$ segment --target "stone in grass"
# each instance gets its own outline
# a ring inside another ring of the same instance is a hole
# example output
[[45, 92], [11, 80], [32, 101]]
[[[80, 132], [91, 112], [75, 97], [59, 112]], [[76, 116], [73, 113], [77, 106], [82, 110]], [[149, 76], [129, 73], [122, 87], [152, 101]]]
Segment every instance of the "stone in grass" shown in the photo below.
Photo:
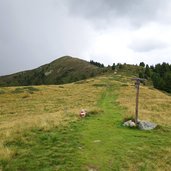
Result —
[[142, 121], [144, 120], [140, 121], [139, 121], [137, 125], [139, 129], [144, 130], [151, 130], [155, 128], [156, 128], [157, 124], [147, 121]]
[[97, 143], [101, 142], [101, 140], [95, 140], [92, 142]]
[[127, 120], [129, 121], [124, 122], [123, 126], [132, 127], [136, 127], [135, 121], [134, 123], [132, 120]]
[[87, 113], [83, 108], [82, 110], [81, 110], [79, 115], [81, 116], [79, 117], [85, 117]]

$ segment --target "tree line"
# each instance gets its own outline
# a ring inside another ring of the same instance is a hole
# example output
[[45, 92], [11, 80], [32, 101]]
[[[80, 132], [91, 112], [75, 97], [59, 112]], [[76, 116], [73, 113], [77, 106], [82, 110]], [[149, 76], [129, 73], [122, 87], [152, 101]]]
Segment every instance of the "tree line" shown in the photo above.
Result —
[[[137, 65], [135, 66], [139, 67], [138, 72], [138, 74], [140, 78], [144, 78], [148, 80], [151, 80], [153, 84], [154, 88], [165, 91], [171, 93], [171, 64], [164, 62], [161, 64], [157, 64], [153, 66], [154, 65], [148, 66], [150, 65], [143, 63], [145, 62], [140, 62], [139, 66]], [[117, 71], [116, 70], [124, 69], [128, 70], [127, 66], [129, 65], [127, 64], [122, 64], [120, 63], [116, 64], [114, 63], [110, 66], [109, 64], [106, 68], [104, 65], [104, 64], [91, 60], [90, 63], [101, 68], [103, 68], [107, 71], [113, 70]]]
[[104, 68], [104, 64], [100, 63], [101, 62], [96, 62], [92, 60], [90, 60], [90, 64], [97, 66], [97, 67]]
[[141, 61], [140, 65], [142, 68], [143, 69], [139, 72], [139, 76], [140, 78], [144, 78], [148, 80], [151, 79], [155, 88], [166, 91], [167, 92], [171, 93], [171, 65], [167, 63], [163, 62], [162, 64], [156, 64], [155, 66], [151, 65], [152, 66], [146, 65], [142, 62]]

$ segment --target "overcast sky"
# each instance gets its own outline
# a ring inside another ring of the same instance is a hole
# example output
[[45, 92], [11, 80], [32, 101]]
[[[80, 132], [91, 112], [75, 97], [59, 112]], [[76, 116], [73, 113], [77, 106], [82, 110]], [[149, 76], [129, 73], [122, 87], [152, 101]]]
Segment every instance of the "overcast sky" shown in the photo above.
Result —
[[106, 65], [114, 63], [125, 63], [138, 64], [142, 61], [149, 64], [154, 64], [164, 62], [171, 63], [171, 0], [0, 0], [0, 75], [4, 75], [24, 70], [31, 69], [50, 62], [64, 55], [69, 55], [81, 58], [89, 61], [90, 59], [104, 63]]

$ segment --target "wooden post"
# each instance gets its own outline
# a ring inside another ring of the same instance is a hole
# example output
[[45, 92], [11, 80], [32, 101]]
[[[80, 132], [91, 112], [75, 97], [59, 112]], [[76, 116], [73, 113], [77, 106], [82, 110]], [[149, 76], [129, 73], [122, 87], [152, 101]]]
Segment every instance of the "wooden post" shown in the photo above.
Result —
[[144, 81], [146, 79], [136, 78], [132, 78], [132, 80], [135, 80], [136, 92], [136, 100], [135, 113], [135, 122], [136, 126], [138, 122], [138, 112], [139, 98], [139, 91], [140, 81]]
[[135, 85], [136, 83], [136, 90], [137, 88], [136, 95], [136, 101], [135, 114], [135, 124], [139, 123], [138, 122], [138, 111], [139, 97], [139, 89], [140, 81], [138, 80], [137, 79]]

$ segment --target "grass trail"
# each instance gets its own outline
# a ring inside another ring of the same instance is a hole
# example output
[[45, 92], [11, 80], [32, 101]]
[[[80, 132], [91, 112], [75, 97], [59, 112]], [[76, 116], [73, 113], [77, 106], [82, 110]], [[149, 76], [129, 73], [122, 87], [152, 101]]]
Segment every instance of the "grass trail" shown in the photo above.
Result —
[[118, 171], [122, 170], [131, 171], [141, 171], [162, 170], [169, 171], [171, 167], [171, 132], [170, 127], [165, 127], [150, 131], [142, 131], [135, 129], [130, 129], [122, 127], [122, 121], [126, 110], [119, 105], [116, 101], [119, 91], [119, 84], [112, 84], [107, 82], [107, 86], [98, 103], [99, 108], [103, 111], [96, 115], [92, 115], [78, 121], [72, 122], [66, 126], [54, 128], [47, 131], [39, 129], [33, 129], [30, 131], [25, 131], [22, 136], [18, 139], [17, 138], [7, 142], [6, 145], [8, 148], [12, 148], [16, 150], [16, 152], [12, 159], [8, 161], [1, 161], [2, 169], [4, 171], [84, 171]]
[[161, 129], [150, 131], [140, 131], [140, 130], [124, 128], [121, 124], [121, 122], [123, 119], [124, 109], [119, 106], [116, 102], [117, 95], [119, 88], [116, 84], [112, 86], [108, 86], [107, 90], [103, 94], [99, 104], [105, 112], [98, 116], [86, 120], [81, 134], [82, 136], [82, 143], [84, 144], [82, 152], [82, 156], [84, 156], [84, 166], [90, 169], [105, 171], [116, 170], [128, 170], [132, 171], [137, 170], [170, 170], [171, 164], [170, 158], [171, 156], [171, 133], [168, 128], [164, 131], [160, 130]]

